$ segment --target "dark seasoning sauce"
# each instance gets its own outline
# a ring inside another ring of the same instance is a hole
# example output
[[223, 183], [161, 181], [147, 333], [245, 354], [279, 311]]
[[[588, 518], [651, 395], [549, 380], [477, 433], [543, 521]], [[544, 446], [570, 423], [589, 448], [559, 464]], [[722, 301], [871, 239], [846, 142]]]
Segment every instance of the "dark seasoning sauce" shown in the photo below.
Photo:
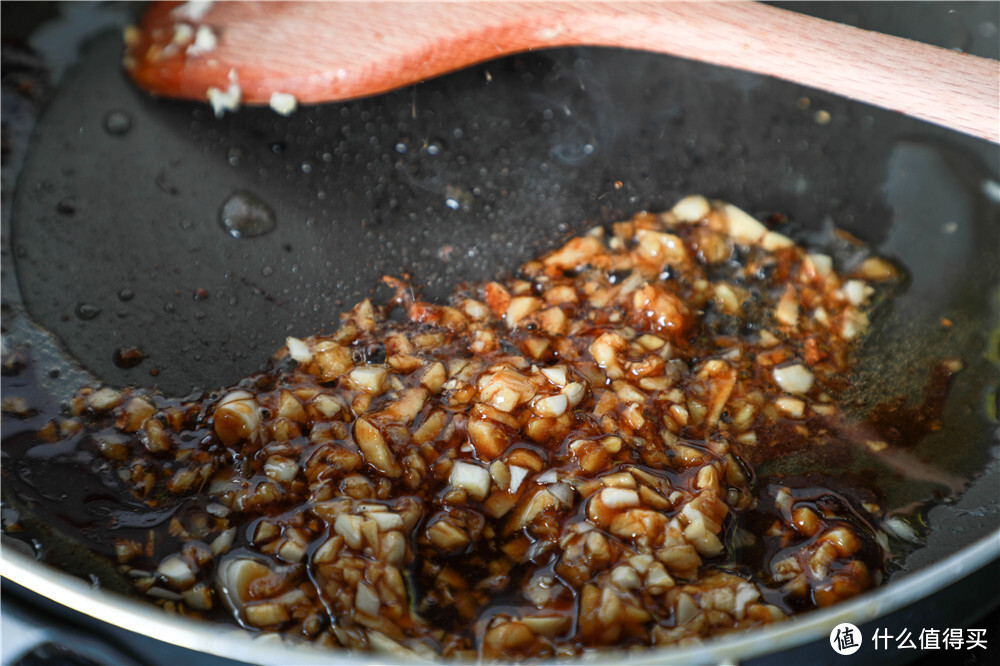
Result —
[[[288, 342], [266, 370], [229, 389], [175, 399], [137, 390], [86, 389], [61, 406], [37, 386], [27, 350], [14, 350], [3, 360], [4, 533], [32, 543], [37, 557], [75, 571], [100, 572], [102, 584], [146, 596], [174, 613], [234, 621], [249, 629], [282, 632], [325, 645], [471, 658], [568, 656], [607, 646], [663, 646], [767, 623], [845, 599], [880, 583], [889, 552], [879, 524], [889, 509], [877, 485], [855, 472], [829, 476], [868, 456], [889, 455], [940, 427], [941, 408], [956, 362], [939, 364], [919, 408], [886, 402], [860, 422], [834, 400], [850, 381], [852, 355], [874, 305], [888, 298], [899, 272], [848, 238], [852, 265], [824, 262], [733, 209], [694, 198], [662, 217], [642, 214], [602, 235], [579, 237], [503, 282], [462, 286], [448, 307], [420, 302], [401, 282], [394, 300], [383, 307], [360, 303], [333, 335]], [[804, 455], [817, 466], [786, 469], [779, 462]]]

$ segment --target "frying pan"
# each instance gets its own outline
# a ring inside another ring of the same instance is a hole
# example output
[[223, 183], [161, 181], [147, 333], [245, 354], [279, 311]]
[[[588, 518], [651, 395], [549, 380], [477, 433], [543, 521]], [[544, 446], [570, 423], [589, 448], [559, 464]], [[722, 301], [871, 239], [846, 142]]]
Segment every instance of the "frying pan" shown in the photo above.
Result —
[[[998, 146], [792, 84], [662, 56], [605, 49], [563, 49], [506, 58], [371, 99], [301, 109], [287, 119], [261, 108], [217, 118], [201, 105], [148, 98], [131, 87], [120, 72], [121, 32], [91, 34], [93, 25], [122, 24], [134, 7], [56, 7], [72, 20], [35, 30], [36, 43], [65, 43], [68, 34], [93, 36], [78, 54], [49, 54], [48, 66], [71, 65], [49, 95], [23, 150], [13, 140], [4, 167], [3, 292], [5, 349], [28, 346], [40, 389], [59, 398], [86, 381], [151, 387], [176, 396], [227, 385], [261, 368], [287, 336], [331, 331], [341, 310], [377, 290], [380, 276], [408, 273], [428, 299], [443, 299], [459, 282], [494, 277], [589, 227], [622, 219], [641, 209], [660, 210], [692, 191], [731, 201], [758, 215], [786, 214], [800, 230], [798, 239], [822, 237], [831, 225], [847, 229], [908, 268], [907, 286], [866, 339], [850, 399], [860, 413], [897, 395], [919, 404], [934, 360], [959, 356], [967, 366], [955, 379], [944, 407], [945, 428], [907, 447], [908, 472], [883, 459], [859, 457], [839, 472], [878, 480], [891, 506], [908, 508], [922, 538], [920, 547], [898, 542], [888, 585], [856, 600], [765, 631], [713, 641], [702, 647], [629, 657], [686, 663], [767, 658], [768, 663], [822, 662], [836, 657], [825, 640], [835, 624], [850, 620], [870, 636], [875, 627], [961, 626], [997, 604], [996, 559], [1000, 553], [1000, 505], [996, 439], [998, 224]], [[7, 435], [19, 426], [5, 418], [3, 501], [43, 538], [46, 560], [78, 575], [97, 572], [102, 590], [36, 560], [5, 540], [5, 578], [95, 617], [204, 652], [260, 663], [319, 662], [331, 657], [164, 615], [156, 608], [116, 595], [115, 572], [85, 553], [107, 546], [92, 528], [107, 517], [88, 511], [87, 482], [65, 461], [53, 460], [41, 472], [65, 494], [54, 498], [20, 474], [23, 451]], [[999, 56], [984, 24], [1000, 22], [992, 4], [924, 5], [822, 3], [792, 8], [950, 46], [981, 46], [980, 55]], [[269, 232], [236, 238], [224, 222], [231, 202], [245, 204]], [[807, 453], [770, 472], [793, 472], [816, 464]], [[862, 660], [904, 659], [906, 653], [861, 651]], [[116, 351], [135, 348], [142, 361], [116, 365]], [[25, 16], [4, 2], [4, 27]], [[959, 500], [942, 499], [961, 488]]]

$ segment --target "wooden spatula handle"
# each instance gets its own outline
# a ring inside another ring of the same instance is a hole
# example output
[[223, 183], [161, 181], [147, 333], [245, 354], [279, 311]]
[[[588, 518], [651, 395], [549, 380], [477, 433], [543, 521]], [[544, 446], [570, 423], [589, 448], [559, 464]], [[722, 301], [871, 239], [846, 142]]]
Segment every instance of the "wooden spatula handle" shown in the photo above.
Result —
[[594, 19], [578, 28], [588, 30], [594, 43], [602, 32], [611, 44], [660, 51], [714, 64], [773, 76], [895, 111], [995, 142], [1000, 141], [1000, 62], [799, 14], [756, 3], [668, 3], [650, 8], [660, 19], [644, 22], [626, 12], [611, 20]]
[[1000, 141], [1000, 62], [822, 20], [754, 2], [508, 2], [412, 3], [222, 2], [213, 4], [203, 16], [182, 19], [191, 27], [206, 25], [218, 39], [211, 51], [195, 54], [171, 44], [179, 18], [177, 3], [153, 3], [129, 46], [125, 63], [136, 83], [154, 93], [203, 100], [210, 86], [224, 91], [237, 80], [244, 104], [267, 104], [274, 92], [292, 93], [300, 103], [318, 103], [376, 94], [495, 57], [541, 48], [577, 45], [620, 47], [658, 52], [773, 76], [886, 108], [995, 142]]

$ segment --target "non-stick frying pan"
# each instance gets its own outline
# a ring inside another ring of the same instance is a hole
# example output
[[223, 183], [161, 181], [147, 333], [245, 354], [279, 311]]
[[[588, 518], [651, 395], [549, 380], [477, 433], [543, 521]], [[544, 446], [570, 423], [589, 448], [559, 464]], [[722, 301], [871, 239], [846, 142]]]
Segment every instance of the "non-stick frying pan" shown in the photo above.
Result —
[[[427, 297], [444, 298], [459, 282], [496, 276], [589, 226], [616, 221], [642, 209], [661, 210], [692, 191], [729, 200], [756, 214], [785, 213], [807, 238], [820, 237], [832, 225], [849, 230], [907, 267], [908, 284], [862, 348], [862, 361], [852, 398], [861, 412], [896, 395], [920, 402], [935, 359], [959, 357], [968, 365], [950, 389], [941, 430], [907, 448], [908, 471], [882, 459], [856, 459], [848, 473], [877, 477], [894, 507], [922, 507], [915, 516], [928, 524], [923, 547], [894, 544], [902, 553], [889, 586], [849, 604], [803, 618], [778, 629], [670, 657], [690, 661], [732, 659], [788, 649], [825, 636], [837, 621], [903, 623], [965, 621], [999, 600], [995, 580], [964, 589], [950, 586], [972, 570], [995, 571], [1000, 545], [996, 443], [998, 224], [998, 147], [791, 84], [662, 56], [602, 49], [572, 49], [513, 56], [372, 99], [304, 109], [285, 119], [266, 109], [248, 109], [216, 119], [207, 106], [148, 98], [131, 87], [119, 69], [121, 34], [113, 31], [90, 41], [45, 104], [21, 165], [4, 163], [4, 342], [10, 349], [29, 340], [34, 371], [43, 387], [60, 396], [88, 378], [65, 363], [64, 350], [103, 383], [155, 387], [174, 396], [225, 385], [260, 368], [287, 335], [333, 330], [339, 311], [374, 292], [382, 274], [409, 274]], [[5, 575], [119, 624], [169, 634], [169, 640], [237, 658], [285, 662], [244, 636], [212, 634], [115, 595], [88, 591], [5, 548]], [[894, 6], [846, 4], [807, 8], [867, 26], [952, 43], [951, 26], [966, 29], [975, 41], [998, 22], [995, 6]], [[41, 525], [58, 523], [65, 500], [49, 500], [16, 472], [19, 451], [4, 444], [4, 497], [29, 497]], [[836, 656], [823, 645], [823, 652], [786, 652], [784, 659], [816, 661]], [[60, 546], [48, 554], [70, 568], [82, 551]], [[973, 475], [978, 478], [960, 501], [940, 501]], [[84, 544], [99, 516], [79, 511]], [[813, 465], [806, 454], [772, 473]], [[45, 472], [64, 480], [73, 475], [55, 462]], [[938, 589], [966, 604], [928, 600]], [[980, 54], [997, 57], [995, 35]], [[16, 188], [7, 190], [11, 166], [18, 166]], [[112, 573], [101, 571], [103, 586], [115, 588]], [[31, 326], [33, 322], [54, 335], [55, 345]], [[126, 10], [94, 9], [117, 20]], [[68, 486], [68, 498], [87, 499]]]

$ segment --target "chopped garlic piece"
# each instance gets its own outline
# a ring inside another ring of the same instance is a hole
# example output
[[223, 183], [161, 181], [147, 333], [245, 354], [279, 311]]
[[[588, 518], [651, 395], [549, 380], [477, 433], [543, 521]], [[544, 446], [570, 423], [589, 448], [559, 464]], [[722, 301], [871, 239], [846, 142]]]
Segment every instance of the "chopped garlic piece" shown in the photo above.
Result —
[[485, 467], [460, 461], [455, 463], [452, 468], [449, 481], [452, 485], [463, 489], [476, 500], [483, 500], [488, 494], [491, 480], [489, 472]]
[[529, 472], [527, 468], [515, 465], [509, 465], [510, 479], [510, 484], [509, 488], [511, 493], [516, 493]]
[[737, 241], [752, 244], [761, 240], [768, 232], [767, 228], [753, 217], [741, 209], [731, 204], [725, 204], [723, 207], [727, 220], [729, 234]]
[[842, 287], [841, 292], [852, 305], [858, 306], [863, 304], [874, 291], [871, 287], [861, 280], [848, 280]]
[[235, 70], [231, 70], [229, 74], [230, 86], [224, 91], [214, 87], [209, 87], [206, 94], [209, 101], [217, 118], [221, 118], [226, 111], [236, 111], [240, 108], [242, 97], [242, 91], [237, 81], [238, 77]]
[[600, 495], [600, 499], [603, 504], [611, 509], [618, 509], [639, 506], [640, 502], [638, 493], [635, 490], [613, 487], [602, 489]]
[[177, 18], [189, 20], [195, 22], [201, 21], [214, 4], [214, 0], [194, 0], [184, 3], [178, 6], [171, 11], [171, 15]]
[[281, 115], [286, 116], [290, 115], [296, 110], [298, 103], [294, 95], [288, 93], [274, 92], [270, 96], [269, 104], [272, 110]]
[[832, 258], [827, 255], [814, 253], [807, 255], [807, 258], [815, 269], [817, 274], [824, 277], [830, 273], [833, 267]]
[[540, 371], [549, 381], [558, 386], [565, 386], [567, 382], [567, 372], [565, 366], [554, 366], [549, 368], [544, 368]]
[[789, 393], [807, 393], [812, 386], [814, 381], [813, 374], [807, 367], [800, 363], [774, 368], [773, 373], [774, 380], [783, 390]]
[[312, 358], [312, 353], [308, 346], [300, 339], [293, 337], [287, 337], [286, 342], [290, 357], [299, 363], [308, 363]]
[[159, 565], [157, 572], [165, 578], [169, 584], [175, 587], [185, 587], [195, 581], [195, 574], [187, 563], [178, 555], [172, 555], [165, 558]]
[[710, 211], [710, 206], [707, 200], [703, 196], [697, 195], [690, 195], [677, 202], [671, 210], [679, 223], [692, 223], [697, 222], [705, 217]]
[[192, 56], [197, 56], [214, 50], [217, 45], [217, 36], [208, 25], [200, 25], [194, 36], [194, 41], [190, 44], [186, 50], [187, 55]]
[[183, 45], [193, 40], [195, 36], [195, 30], [188, 24], [184, 23], [180, 23], [175, 26], [172, 43], [176, 45]]

